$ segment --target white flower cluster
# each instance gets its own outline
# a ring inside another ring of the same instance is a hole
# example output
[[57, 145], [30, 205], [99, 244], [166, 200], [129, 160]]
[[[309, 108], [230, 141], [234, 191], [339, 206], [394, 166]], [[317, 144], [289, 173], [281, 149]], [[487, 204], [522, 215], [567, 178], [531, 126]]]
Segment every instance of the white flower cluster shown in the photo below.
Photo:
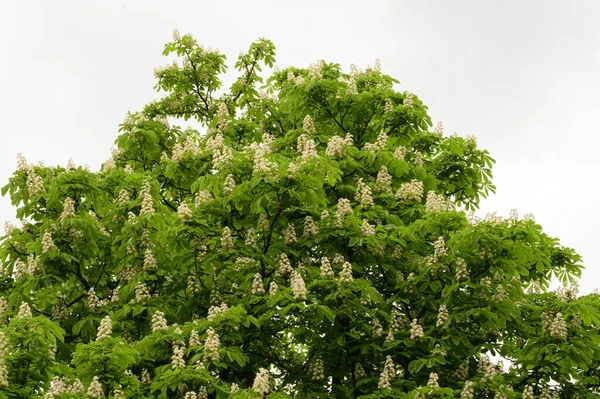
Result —
[[371, 208], [374, 204], [371, 189], [365, 184], [363, 179], [359, 178], [356, 189], [355, 194], [355, 200], [359, 202], [362, 208]]
[[167, 322], [165, 318], [165, 314], [163, 312], [159, 311], [155, 311], [152, 316], [151, 320], [152, 326], [152, 333], [163, 330], [168, 330]]
[[366, 373], [363, 367], [360, 363], [356, 363], [354, 370], [354, 374], [355, 380], [359, 380], [365, 377], [366, 377]]
[[16, 259], [14, 263], [14, 275], [16, 280], [19, 280], [26, 277], [27, 275], [27, 268], [25, 263], [20, 259]]
[[351, 204], [349, 200], [345, 198], [340, 198], [338, 201], [335, 217], [333, 224], [333, 228], [342, 228], [342, 220], [345, 216], [353, 214], [353, 210]]
[[278, 291], [278, 287], [275, 281], [272, 281], [269, 286], [269, 295], [272, 296], [276, 295], [277, 291]]
[[60, 221], [63, 222], [69, 218], [73, 217], [75, 214], [75, 202], [70, 197], [66, 197], [63, 203], [63, 210], [60, 216]]
[[423, 196], [424, 190], [423, 182], [413, 179], [411, 182], [403, 183], [401, 185], [395, 196], [396, 200], [407, 201], [412, 200], [421, 202]]
[[17, 316], [17, 318], [22, 319], [27, 319], [32, 317], [32, 313], [30, 308], [27, 302], [22, 302], [19, 309]]
[[493, 365], [487, 355], [481, 355], [478, 365], [478, 373], [483, 374], [483, 378], [488, 379], [492, 379], [499, 374], [497, 367]]
[[315, 126], [313, 121], [310, 115], [306, 115], [303, 120], [303, 126], [302, 124], [303, 131], [309, 134], [316, 132]]
[[329, 140], [327, 144], [326, 151], [326, 155], [332, 158], [337, 159], [343, 158], [345, 156], [347, 147], [353, 146], [353, 138], [351, 134], [347, 133], [345, 138], [338, 136], [332, 136]]
[[441, 304], [439, 308], [436, 325], [436, 327], [440, 327], [446, 322], [449, 317], [449, 313], [448, 312], [447, 307], [445, 304]]
[[498, 284], [495, 288], [494, 294], [492, 295], [492, 299], [495, 301], [501, 301], [505, 299], [506, 297], [506, 290], [505, 290], [503, 285], [502, 284]]
[[223, 303], [219, 306], [211, 306], [208, 311], [207, 320], [210, 321], [214, 320], [217, 315], [226, 313], [229, 309], [226, 303]]
[[290, 260], [289, 260], [288, 256], [284, 253], [282, 253], [279, 258], [276, 274], [282, 277], [292, 272], [293, 271]]
[[42, 253], [48, 253], [52, 251], [54, 247], [54, 242], [52, 238], [52, 234], [49, 231], [45, 232], [42, 238]]
[[250, 148], [254, 150], [253, 161], [253, 172], [261, 176], [266, 177], [274, 177], [275, 175], [277, 164], [274, 162], [270, 161], [265, 157], [268, 152], [267, 148], [256, 145]]
[[427, 194], [425, 207], [427, 212], [437, 213], [438, 212], [443, 212], [451, 209], [452, 206], [450, 202], [446, 200], [442, 194], [437, 194], [433, 191], [429, 191]]
[[570, 286], [565, 284], [559, 288], [556, 292], [558, 297], [563, 301], [573, 300], [577, 298], [579, 293], [579, 284], [577, 280], [573, 280]]
[[297, 164], [290, 164], [290, 167], [293, 171], [301, 165], [305, 164], [312, 159], [319, 157], [316, 148], [316, 144], [314, 140], [308, 138], [306, 135], [303, 134], [298, 137], [297, 144], [297, 148], [301, 155], [301, 161], [299, 165]]
[[[49, 399], [66, 394], [79, 394], [83, 393], [85, 389], [83, 385], [79, 379], [75, 379], [71, 383], [70, 380], [64, 377], [55, 376], [53, 377], [48, 390], [46, 393], [45, 397]], [[0, 382], [0, 386], [2, 385]]]
[[523, 391], [522, 395], [522, 399], [535, 399], [534, 394], [533, 386], [531, 385], [526, 385]]
[[297, 236], [295, 230], [294, 224], [290, 222], [285, 230], [284, 229], [283, 236], [285, 244], [290, 245], [296, 242], [297, 240]]
[[435, 258], [439, 258], [447, 255], [447, 252], [444, 238], [440, 235], [434, 244], [434, 256]]
[[137, 282], [135, 288], [135, 302], [140, 303], [144, 302], [150, 299], [151, 297], [148, 289], [145, 283], [141, 282]]
[[268, 370], [264, 368], [260, 368], [258, 373], [256, 375], [255, 379], [253, 383], [252, 389], [261, 394], [265, 395], [269, 392], [270, 388], [269, 374]]
[[199, 335], [196, 329], [193, 329], [190, 334], [188, 344], [190, 347], [195, 346], [201, 346], [201, 343]]
[[374, 190], [380, 192], [391, 193], [391, 187], [393, 180], [392, 175], [388, 171], [387, 167], [384, 165], [382, 165], [377, 175], [376, 182]]
[[413, 108], [414, 104], [414, 97], [413, 93], [407, 91], [407, 92], [404, 93], [405, 97], [403, 101], [403, 106], [407, 108]]
[[331, 267], [329, 258], [328, 258], [324, 256], [321, 260], [320, 273], [320, 277], [324, 279], [328, 279], [333, 277], [334, 273]]
[[465, 384], [461, 393], [461, 399], [474, 399], [474, 383], [471, 381], [466, 381]]
[[145, 368], [143, 368], [142, 371], [140, 382], [145, 385], [150, 385], [152, 382], [148, 370]]
[[140, 190], [140, 194], [142, 198], [142, 202], [141, 206], [140, 215], [153, 215], [155, 212], [153, 206], [153, 200], [151, 194], [151, 188], [149, 182], [145, 182]]
[[32, 166], [30, 166], [26, 172], [27, 175], [26, 180], [26, 184], [29, 196], [33, 197], [44, 192], [44, 185], [43, 180], [40, 176], [36, 174]]
[[465, 362], [461, 364], [455, 372], [454, 377], [459, 380], [466, 380], [469, 374], [469, 365], [468, 361], [465, 361]]
[[434, 133], [441, 137], [442, 135], [443, 137], [443, 123], [440, 121], [439, 121], [436, 126]]
[[154, 269], [157, 267], [157, 262], [152, 250], [148, 248], [148, 249], [145, 250], [144, 259], [144, 268], [145, 270]]
[[383, 334], [383, 328], [378, 319], [376, 318], [374, 318], [371, 323], [372, 325], [373, 337], [376, 338], [380, 338]]
[[370, 225], [367, 220], [363, 220], [363, 222], [361, 226], [361, 234], [366, 237], [371, 237], [375, 235], [375, 230], [374, 226]]
[[251, 228], [249, 229], [248, 229], [246, 238], [244, 242], [244, 244], [251, 247], [256, 249], [257, 248], [256, 235], [255, 230]]
[[217, 121], [219, 125], [219, 128], [224, 129], [227, 127], [230, 116], [227, 106], [224, 102], [219, 102], [221, 103], [218, 103], [217, 113], [216, 118], [217, 116]]
[[230, 250], [234, 248], [234, 239], [231, 232], [230, 228], [226, 226], [226, 227], [223, 228], [221, 239], [222, 248], [225, 250]]
[[394, 152], [393, 155], [396, 159], [403, 161], [405, 159], [406, 153], [407, 152], [406, 148], [402, 146], [398, 146]]
[[324, 371], [324, 367], [322, 359], [317, 359], [309, 366], [309, 371], [311, 375], [312, 380], [324, 380], [325, 378]]
[[568, 334], [566, 322], [564, 318], [562, 317], [562, 313], [558, 311], [552, 320], [552, 322], [546, 325], [547, 334], [560, 340], [565, 340]]
[[413, 340], [419, 338], [423, 338], [424, 336], [424, 332], [422, 327], [418, 323], [417, 319], [413, 319], [411, 323], [410, 334], [410, 339]]
[[295, 75], [292, 71], [288, 71], [287, 76], [287, 80], [292, 83], [296, 85], [303, 85], [305, 82], [304, 77], [301, 75], [295, 76]]
[[414, 162], [416, 167], [423, 167], [423, 160], [422, 153], [419, 151], [417, 151], [415, 155], [415, 160]]
[[300, 274], [296, 271], [292, 271], [290, 279], [290, 284], [292, 291], [294, 299], [299, 300], [306, 300], [306, 296], [307, 290], [303, 279]]
[[318, 235], [319, 231], [318, 227], [315, 222], [311, 216], [306, 216], [305, 218], [303, 232], [303, 236], [306, 237], [314, 237]]
[[224, 182], [223, 189], [223, 194], [227, 196], [230, 196], [235, 188], [236, 184], [232, 174], [228, 174]]
[[207, 337], [205, 342], [204, 355], [204, 361], [219, 361], [219, 353], [218, 353], [220, 342], [219, 336], [217, 334], [212, 328], [208, 328], [207, 333]]
[[431, 372], [429, 378], [427, 385], [429, 388], [436, 389], [440, 388], [438, 380], [439, 380], [439, 377], [437, 373]]
[[185, 346], [177, 344], [181, 342], [178, 342], [173, 344], [173, 354], [171, 358], [171, 367], [173, 370], [178, 369], [185, 368], [186, 364], [184, 358]]
[[212, 155], [212, 159], [213, 165], [217, 167], [228, 163], [233, 157], [232, 151], [229, 147], [225, 145], [223, 136], [221, 133], [217, 133], [217, 134], [209, 138], [206, 143], [206, 148]]
[[103, 388], [99, 381], [99, 378], [96, 376], [94, 376], [92, 381], [89, 386], [87, 391], [87, 395], [91, 398], [97, 399], [98, 398], [104, 397], [104, 393]]
[[308, 67], [309, 77], [312, 79], [321, 79], [323, 76], [323, 69], [325, 65], [324, 61], [320, 60], [319, 62], [310, 64], [309, 69]]
[[386, 150], [388, 143], [388, 136], [386, 132], [385, 131], [381, 131], [377, 138], [375, 143], [366, 143], [363, 148], [365, 150], [378, 150], [382, 151]]
[[184, 201], [178, 206], [177, 210], [178, 216], [181, 219], [186, 219], [192, 217], [192, 212], [191, 210], [185, 201]]
[[109, 315], [106, 316], [101, 320], [97, 333], [96, 341], [99, 341], [105, 338], [111, 338], [112, 336], [112, 321]]
[[269, 229], [270, 225], [270, 223], [266, 214], [267, 213], [262, 213], [259, 217], [257, 224], [258, 229], [264, 231]]
[[260, 273], [256, 273], [254, 276], [253, 282], [250, 290], [251, 294], [264, 294], [265, 292], [263, 285], [263, 281], [261, 276]]
[[394, 106], [391, 100], [389, 99], [387, 99], [385, 100], [384, 113], [389, 114], [387, 113], [392, 113], [394, 110]]
[[378, 384], [378, 388], [384, 390], [391, 390], [391, 380], [396, 376], [395, 366], [393, 360], [389, 354], [386, 358], [380, 377]]
[[204, 190], [197, 193], [196, 192], [195, 198], [195, 202], [194, 204], [196, 208], [200, 206], [204, 203], [208, 201], [213, 199], [212, 195], [208, 191]]
[[465, 260], [461, 258], [457, 258], [456, 261], [456, 280], [459, 281], [465, 281], [469, 279], [469, 275], [467, 267]]
[[340, 283], [345, 284], [350, 284], [354, 281], [352, 271], [352, 266], [349, 262], [345, 262], [342, 266], [342, 271], [340, 272], [339, 279]]

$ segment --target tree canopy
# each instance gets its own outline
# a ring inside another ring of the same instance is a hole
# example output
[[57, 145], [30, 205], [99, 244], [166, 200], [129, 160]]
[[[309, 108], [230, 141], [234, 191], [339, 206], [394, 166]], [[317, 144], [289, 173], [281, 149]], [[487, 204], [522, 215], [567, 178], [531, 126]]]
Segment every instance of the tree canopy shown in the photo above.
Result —
[[[22, 227], [8, 225], [0, 243], [1, 276], [0, 285], [0, 398], [8, 398], [342, 398], [600, 398], [600, 295], [578, 296], [576, 281], [582, 269], [579, 255], [543, 232], [530, 215], [503, 218], [493, 214], [481, 219], [466, 213], [496, 189], [491, 180], [492, 157], [472, 137], [444, 136], [441, 123], [435, 129], [419, 96], [397, 90], [399, 81], [381, 72], [381, 65], [344, 72], [338, 64], [321, 61], [306, 68], [289, 67], [262, 78], [263, 69], [274, 67], [275, 47], [269, 40], [259, 39], [234, 63], [240, 77], [225, 91], [221, 78], [226, 72], [226, 56], [176, 32], [163, 51], [175, 61], [155, 71], [156, 89], [165, 95], [137, 112], [126, 115], [111, 158], [96, 173], [76, 165], [49, 167], [19, 158], [18, 167], [1, 194], [9, 194]], [[565, 284], [556, 293], [548, 289], [552, 277]], [[198, 121], [199, 130], [177, 126], [190, 119]]]

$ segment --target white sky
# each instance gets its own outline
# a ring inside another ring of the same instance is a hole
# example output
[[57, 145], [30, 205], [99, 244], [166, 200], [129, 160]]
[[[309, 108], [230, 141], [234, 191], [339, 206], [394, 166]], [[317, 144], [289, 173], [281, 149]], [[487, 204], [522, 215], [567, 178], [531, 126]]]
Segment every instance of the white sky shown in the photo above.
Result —
[[[495, 211], [506, 217], [513, 207], [521, 214], [531, 211], [549, 234], [560, 238], [563, 245], [574, 247], [584, 258], [585, 270], [581, 284], [583, 294], [600, 287], [600, 262], [595, 233], [600, 224], [597, 203], [598, 190], [596, 175], [600, 167], [597, 113], [600, 108], [600, 1], [517, 0], [391, 1], [258, 1], [148, 1], [44, 1], [0, 0], [0, 185], [4, 185], [16, 166], [16, 154], [22, 152], [30, 162], [42, 161], [50, 165], [65, 164], [69, 158], [96, 169], [107, 157], [126, 110], [136, 111], [156, 95], [152, 68], [168, 62], [160, 53], [174, 28], [192, 34], [201, 44], [219, 48], [232, 61], [256, 39], [265, 36], [277, 45], [277, 66], [306, 66], [319, 59], [364, 67], [381, 58], [384, 72], [402, 81], [401, 89], [415, 92], [428, 106], [433, 121], [443, 120], [446, 134], [477, 135], [480, 147], [487, 148], [498, 162], [493, 171], [498, 193], [483, 204], [481, 212]], [[0, 224], [15, 217], [7, 197], [0, 199]]]

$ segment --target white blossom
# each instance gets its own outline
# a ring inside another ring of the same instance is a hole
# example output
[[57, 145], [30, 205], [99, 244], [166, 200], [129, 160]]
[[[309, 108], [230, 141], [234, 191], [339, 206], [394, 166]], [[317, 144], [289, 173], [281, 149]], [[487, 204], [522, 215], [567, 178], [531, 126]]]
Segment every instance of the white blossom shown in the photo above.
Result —
[[221, 240], [222, 248], [225, 250], [230, 250], [234, 248], [234, 239], [230, 230], [229, 227], [224, 227], [222, 233]]
[[436, 325], [438, 328], [444, 325], [444, 324], [447, 320], [449, 316], [447, 309], [447, 307], [445, 304], [441, 304], [439, 308]]
[[410, 334], [410, 339], [413, 340], [418, 338], [422, 338], [424, 337], [424, 333], [422, 328], [418, 323], [417, 319], [413, 319], [411, 323]]
[[395, 196], [397, 200], [406, 201], [412, 200], [420, 202], [422, 198], [424, 190], [423, 182], [419, 181], [413, 179], [410, 183], [402, 183], [400, 187]]
[[262, 277], [261, 277], [260, 273], [255, 273], [251, 289], [251, 294], [264, 294], [265, 292], [263, 285]]
[[17, 316], [17, 318], [22, 319], [27, 319], [32, 317], [32, 313], [29, 304], [26, 302], [22, 302], [19, 309]]
[[388, 355], [384, 364], [382, 372], [380, 374], [380, 378], [378, 384], [378, 388], [384, 390], [391, 390], [391, 381], [395, 376], [396, 372], [395, 371], [395, 366], [391, 356]]
[[181, 219], [186, 219], [191, 217], [192, 216], [192, 212], [185, 201], [184, 201], [178, 206], [177, 210], [178, 216]]
[[269, 378], [269, 374], [268, 370], [264, 368], [260, 368], [257, 374], [253, 383], [252, 389], [261, 394], [265, 395], [269, 392], [270, 388]]
[[87, 395], [92, 398], [99, 398], [104, 397], [104, 392], [102, 387], [97, 376], [94, 376], [92, 381], [89, 386], [87, 391]]
[[144, 256], [144, 269], [148, 270], [151, 269], [155, 269], [157, 266], [157, 262], [155, 257], [151, 249], [146, 249]]
[[326, 257], [322, 257], [321, 261], [320, 272], [320, 277], [326, 279], [331, 278], [335, 275], [332, 269], [330, 264], [330, 260]]
[[167, 322], [165, 318], [165, 314], [163, 312], [159, 311], [155, 311], [152, 316], [151, 322], [152, 324], [152, 333], [163, 330], [168, 330]]
[[97, 334], [96, 341], [99, 341], [105, 338], [111, 338], [112, 336], [112, 321], [109, 315], [106, 316], [101, 320], [100, 325], [97, 331]]
[[318, 235], [319, 231], [318, 227], [311, 216], [306, 216], [305, 219], [304, 223], [303, 236], [306, 237], [314, 237]]
[[149, 183], [145, 182], [140, 190], [140, 194], [142, 198], [142, 202], [141, 206], [140, 215], [153, 215], [155, 212], [153, 206], [153, 200], [151, 194], [151, 188]]
[[292, 271], [290, 279], [290, 283], [292, 290], [293, 298], [297, 300], [306, 300], [306, 288], [305, 283], [303, 279], [300, 274], [296, 271]]
[[227, 196], [230, 196], [235, 188], [236, 184], [232, 174], [228, 174], [224, 182], [223, 189], [223, 194]]
[[197, 193], [196, 192], [195, 198], [195, 202], [194, 204], [196, 208], [200, 206], [204, 203], [208, 201], [213, 199], [212, 195], [208, 191], [204, 190]]
[[47, 253], [51, 252], [54, 247], [54, 243], [52, 238], [52, 234], [50, 232], [46, 231], [43, 236], [42, 241], [42, 253]]
[[294, 224], [290, 223], [284, 231], [283, 236], [285, 244], [289, 245], [297, 241], [297, 238], [295, 230]]
[[173, 354], [171, 358], [171, 368], [175, 370], [176, 369], [178, 369], [185, 368], [186, 364], [184, 359], [184, 355], [185, 347], [183, 346], [177, 345], [173, 345]]
[[350, 284], [353, 282], [352, 267], [350, 263], [349, 262], [345, 262], [342, 267], [342, 271], [340, 273], [339, 278], [341, 283]]
[[220, 342], [219, 336], [217, 334], [212, 328], [208, 328], [207, 333], [207, 337], [205, 342], [204, 355], [204, 361], [219, 361], [219, 353], [218, 353]]
[[374, 226], [370, 225], [367, 220], [363, 220], [363, 222], [361, 226], [361, 233], [366, 237], [370, 237], [374, 235], [375, 234], [375, 230]]
[[405, 97], [403, 101], [403, 106], [407, 108], [413, 108], [414, 104], [414, 97], [413, 93], [409, 92], [406, 92], [404, 93]]
[[63, 222], [68, 219], [74, 216], [75, 214], [75, 202], [69, 197], [68, 197], [64, 200], [63, 205], [63, 210], [60, 216], [60, 221]]

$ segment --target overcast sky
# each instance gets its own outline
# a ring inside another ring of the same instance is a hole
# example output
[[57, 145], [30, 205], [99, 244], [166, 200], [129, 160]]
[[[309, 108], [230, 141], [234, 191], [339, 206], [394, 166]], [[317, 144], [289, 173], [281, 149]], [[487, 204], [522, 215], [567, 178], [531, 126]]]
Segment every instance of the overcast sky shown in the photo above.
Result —
[[[107, 157], [126, 110], [136, 111], [155, 96], [153, 68], [168, 62], [161, 53], [174, 28], [193, 35], [201, 44], [218, 48], [232, 61], [256, 39], [265, 36], [277, 45], [277, 66], [306, 66], [319, 59], [340, 63], [346, 69], [352, 62], [363, 68], [380, 58], [384, 72], [401, 80], [401, 89], [415, 92], [428, 106], [433, 121], [442, 120], [447, 134], [476, 135], [480, 146], [489, 150], [498, 163], [493, 171], [498, 193], [482, 204], [481, 214], [494, 210], [507, 217], [511, 208], [533, 213], [548, 233], [561, 239], [561, 244], [576, 248], [583, 257], [586, 267], [581, 284], [583, 294], [600, 286], [600, 257], [597, 232], [599, 225], [597, 172], [600, 168], [598, 118], [600, 107], [600, 2], [542, 0], [392, 1], [258, 1], [149, 1], [44, 1], [0, 0], [0, 185], [4, 185], [16, 166], [16, 154], [22, 152], [30, 162], [40, 160], [49, 165], [66, 164], [68, 158], [96, 169]], [[0, 200], [0, 224], [15, 217], [6, 197]]]

